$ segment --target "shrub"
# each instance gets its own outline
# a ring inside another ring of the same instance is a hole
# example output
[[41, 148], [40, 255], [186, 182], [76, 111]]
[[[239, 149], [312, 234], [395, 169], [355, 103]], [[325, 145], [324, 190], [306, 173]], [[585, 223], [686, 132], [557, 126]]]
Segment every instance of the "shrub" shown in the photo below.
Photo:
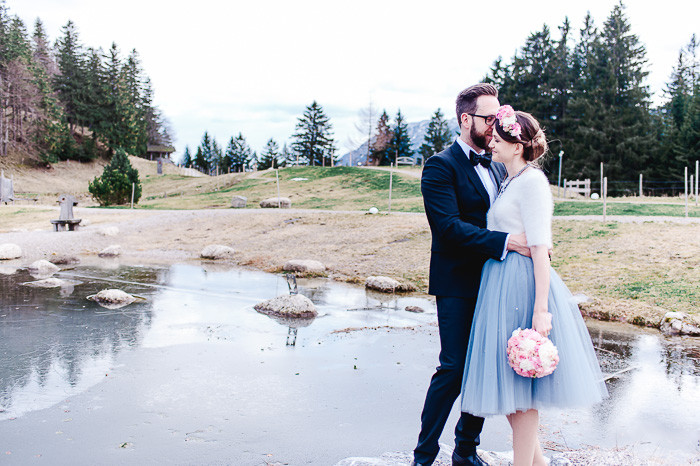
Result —
[[134, 203], [138, 203], [142, 191], [141, 184], [139, 180], [138, 171], [131, 166], [126, 153], [122, 148], [118, 148], [115, 153], [110, 162], [105, 168], [101, 176], [94, 179], [89, 185], [88, 190], [99, 203], [103, 206], [123, 204], [129, 203], [131, 199], [132, 187], [132, 183], [135, 183], [134, 194]]

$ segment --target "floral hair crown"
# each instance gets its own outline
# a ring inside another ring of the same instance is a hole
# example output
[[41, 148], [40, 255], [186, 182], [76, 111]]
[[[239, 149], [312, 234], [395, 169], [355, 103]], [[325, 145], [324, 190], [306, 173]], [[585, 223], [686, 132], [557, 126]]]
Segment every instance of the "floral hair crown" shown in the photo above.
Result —
[[509, 134], [513, 137], [520, 139], [520, 135], [522, 129], [516, 118], [515, 112], [510, 105], [502, 105], [498, 110], [496, 116], [503, 130]]

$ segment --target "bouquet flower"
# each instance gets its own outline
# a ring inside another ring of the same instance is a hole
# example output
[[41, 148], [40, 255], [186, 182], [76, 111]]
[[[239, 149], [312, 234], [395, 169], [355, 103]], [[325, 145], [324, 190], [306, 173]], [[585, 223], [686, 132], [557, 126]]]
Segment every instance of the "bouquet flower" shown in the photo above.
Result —
[[537, 378], [549, 375], [554, 371], [559, 361], [558, 350], [550, 340], [532, 329], [523, 329], [519, 328], [512, 333], [507, 345], [507, 352], [509, 364], [517, 374], [524, 377]]

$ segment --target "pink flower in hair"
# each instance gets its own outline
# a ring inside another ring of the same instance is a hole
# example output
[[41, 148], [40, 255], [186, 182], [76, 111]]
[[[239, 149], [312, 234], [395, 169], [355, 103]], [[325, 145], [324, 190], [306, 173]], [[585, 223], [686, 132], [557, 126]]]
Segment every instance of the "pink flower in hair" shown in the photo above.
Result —
[[515, 115], [515, 113], [513, 109], [510, 105], [502, 105], [498, 110], [496, 116], [499, 120], [503, 120], [505, 118], [511, 117]]
[[516, 137], [517, 137], [521, 134], [521, 130], [522, 130], [521, 126], [517, 121], [511, 125], [511, 129], [510, 132], [511, 136]]

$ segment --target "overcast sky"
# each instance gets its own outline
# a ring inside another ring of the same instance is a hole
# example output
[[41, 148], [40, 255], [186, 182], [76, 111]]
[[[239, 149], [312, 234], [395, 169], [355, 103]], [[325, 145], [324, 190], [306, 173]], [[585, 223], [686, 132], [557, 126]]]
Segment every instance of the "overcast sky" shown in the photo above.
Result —
[[[314, 99], [323, 107], [333, 124], [340, 155], [348, 150], [348, 138], [358, 137], [354, 128], [359, 110], [370, 103], [394, 116], [399, 107], [409, 122], [427, 119], [438, 108], [452, 118], [455, 96], [460, 90], [482, 78], [499, 55], [510, 59], [529, 34], [548, 24], [555, 39], [559, 37], [558, 27], [568, 15], [576, 40], [587, 10], [600, 28], [617, 1], [611, 0], [518, 2], [509, 0], [480, 3], [469, 1], [434, 0], [417, 3], [395, 0], [290, 0], [246, 1], [198, 0], [194, 1], [162, 0], [6, 0], [11, 14], [21, 16], [31, 33], [35, 19], [40, 17], [52, 41], [60, 36], [62, 26], [71, 19], [76, 25], [83, 45], [108, 49], [115, 41], [125, 56], [135, 47], [155, 90], [155, 103], [173, 123], [177, 153], [181, 154], [186, 144], [195, 149], [207, 129], [224, 148], [230, 137], [242, 132], [253, 149], [259, 152], [270, 137], [281, 145], [291, 138], [297, 118]], [[663, 99], [662, 91], [677, 60], [679, 49], [688, 43], [693, 33], [700, 33], [698, 22], [700, 4], [692, 0], [667, 0], [660, 2], [628, 0], [625, 8], [633, 30], [646, 47], [650, 74], [648, 82], [656, 103]]]

